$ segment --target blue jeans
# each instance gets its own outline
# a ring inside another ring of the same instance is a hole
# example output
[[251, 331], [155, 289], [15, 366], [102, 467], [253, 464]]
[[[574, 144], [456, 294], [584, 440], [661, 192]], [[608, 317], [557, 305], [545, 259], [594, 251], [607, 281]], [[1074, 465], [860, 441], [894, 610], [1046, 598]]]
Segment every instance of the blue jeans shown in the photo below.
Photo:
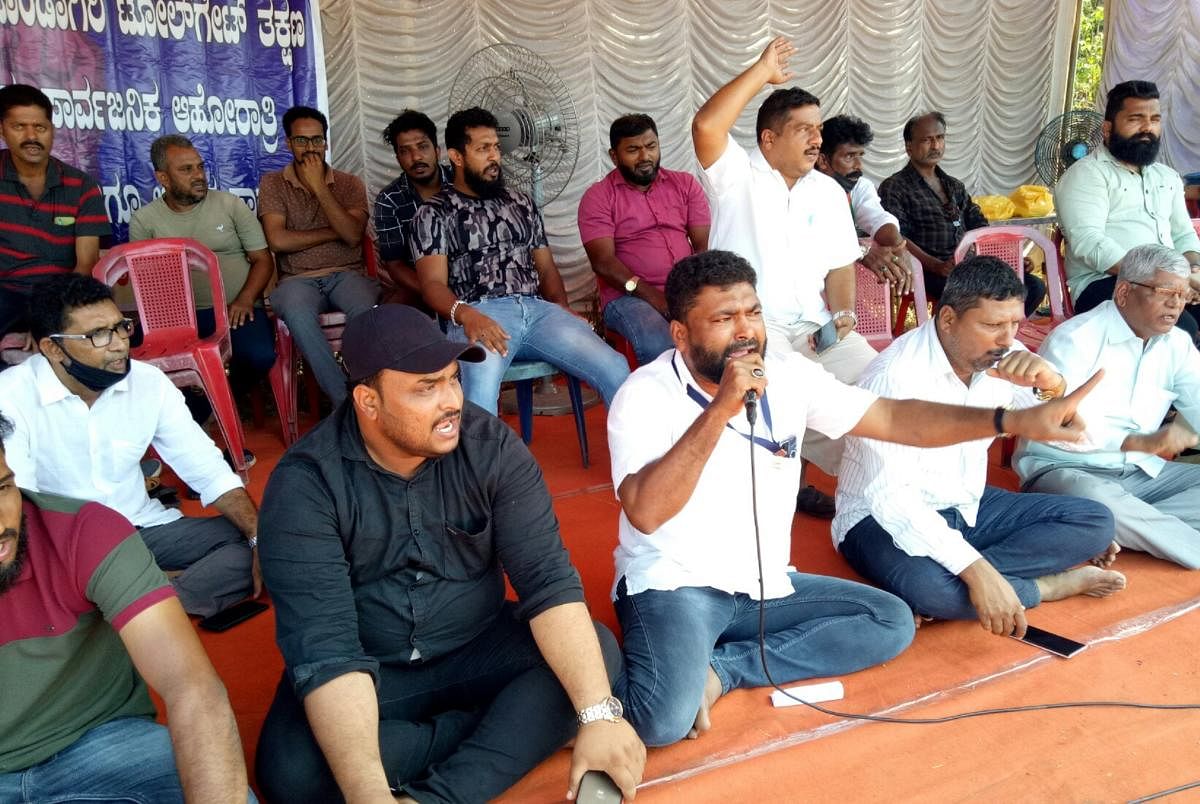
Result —
[[664, 351], [674, 346], [670, 333], [668, 321], [651, 305], [642, 299], [630, 295], [626, 295], [612, 300], [605, 305], [603, 312], [603, 320], [606, 327], [614, 330], [627, 340], [633, 348], [638, 365], [644, 365], [654, 360]]
[[312, 278], [297, 276], [282, 281], [270, 296], [272, 307], [287, 325], [298, 347], [322, 390], [336, 407], [347, 397], [346, 376], [336, 359], [320, 326], [318, 315], [338, 309], [343, 312], [348, 320], [376, 305], [379, 294], [378, 282], [352, 269]]
[[[625, 672], [616, 685], [616, 694], [624, 703], [627, 717], [647, 746], [666, 746], [684, 738], [693, 725], [701, 702], [710, 665], [721, 681], [722, 694], [736, 688], [769, 686], [761, 663], [758, 636], [759, 602], [744, 594], [733, 595], [707, 587], [685, 587], [670, 591], [649, 590], [628, 596], [624, 578], [618, 586], [615, 610], [624, 633]], [[913, 616], [903, 601], [883, 591], [847, 580], [792, 572], [793, 595], [765, 601], [766, 655], [772, 678], [779, 684], [852, 672], [889, 660], [908, 646], [914, 635]]]
[[[231, 388], [235, 395], [246, 393], [268, 374], [276, 359], [274, 328], [263, 306], [255, 305], [253, 320], [248, 320], [239, 327], [230, 329], [231, 345], [231, 357], [229, 365], [229, 379]], [[210, 336], [215, 329], [215, 316], [212, 308], [200, 308], [196, 310], [198, 334], [202, 337]]]
[[[0, 800], [8, 804], [49, 804], [53, 802], [124, 802], [134, 804], [167, 804], [184, 801], [171, 741], [167, 728], [145, 718], [125, 717], [111, 720], [88, 731], [72, 744], [43, 762], [23, 770], [0, 775]], [[256, 802], [254, 795], [248, 791], [248, 802]]]
[[[472, 306], [498, 323], [510, 336], [507, 355], [503, 356], [485, 349], [486, 359], [480, 363], [461, 362], [464, 397], [493, 414], [497, 413], [497, 402], [503, 375], [514, 360], [542, 360], [585, 382], [597, 391], [607, 406], [629, 373], [627, 361], [597, 336], [588, 324], [556, 304], [531, 296], [508, 296], [475, 302]], [[461, 326], [447, 325], [447, 335], [452, 341], [466, 342], [466, 334]]]
[[[1082, 498], [1049, 494], [1017, 493], [986, 486], [974, 527], [967, 527], [958, 509], [946, 509], [939, 512], [1011, 585], [1026, 609], [1042, 602], [1035, 579], [1071, 568], [1103, 553], [1114, 538], [1113, 516], [1104, 505]], [[949, 620], [973, 620], [978, 618], [965, 583], [931, 558], [909, 555], [895, 546], [891, 536], [870, 516], [851, 527], [839, 549], [854, 569], [869, 580], [901, 597], [920, 615]]]

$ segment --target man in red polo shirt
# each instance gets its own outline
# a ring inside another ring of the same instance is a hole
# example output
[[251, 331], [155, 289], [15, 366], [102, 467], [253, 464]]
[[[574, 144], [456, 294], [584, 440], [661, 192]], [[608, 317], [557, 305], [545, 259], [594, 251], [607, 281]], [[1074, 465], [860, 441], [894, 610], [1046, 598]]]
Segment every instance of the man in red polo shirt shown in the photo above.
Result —
[[[104, 800], [239, 802], [247, 798], [247, 777], [236, 724], [223, 687], [167, 581], [130, 522], [101, 504], [19, 490], [3, 450], [3, 440], [12, 433], [12, 424], [0, 414], [0, 691], [0, 802]], [[147, 683], [163, 698], [168, 714], [168, 727], [156, 724]]]
[[578, 224], [582, 241], [599, 283], [604, 324], [629, 341], [641, 366], [672, 346], [663, 287], [668, 273], [678, 260], [707, 249], [710, 215], [708, 201], [693, 175], [660, 168], [660, 152], [656, 123], [645, 114], [629, 114], [616, 119], [610, 127], [610, 156], [615, 169], [585, 192], [578, 209]]
[[89, 274], [99, 256], [99, 237], [112, 234], [99, 187], [91, 177], [51, 156], [54, 138], [51, 100], [39, 89], [21, 83], [0, 88], [0, 132], [8, 149], [0, 152], [0, 335], [25, 328], [29, 295], [37, 284], [54, 275], [70, 271]]

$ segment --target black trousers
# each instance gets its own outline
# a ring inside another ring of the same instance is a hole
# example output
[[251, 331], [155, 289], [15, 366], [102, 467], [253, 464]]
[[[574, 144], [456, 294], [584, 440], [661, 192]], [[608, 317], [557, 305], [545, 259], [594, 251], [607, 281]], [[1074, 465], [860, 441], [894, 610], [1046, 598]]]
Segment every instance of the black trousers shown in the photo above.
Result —
[[[378, 686], [380, 752], [389, 783], [423, 802], [482, 802], [497, 797], [576, 734], [576, 711], [539, 651], [527, 623], [515, 619], [513, 605], [507, 603], [492, 627], [458, 650], [425, 663], [381, 665]], [[265, 800], [278, 804], [342, 802], [340, 792], [285, 671], [263, 728], [257, 748], [256, 775]], [[613, 636], [603, 625], [595, 624], [610, 682], [621, 672], [621, 653]]]
[[[1098, 306], [1105, 301], [1112, 298], [1117, 278], [1110, 275], [1093, 281], [1085, 288], [1074, 305], [1075, 314], [1086, 312]], [[1197, 336], [1198, 330], [1197, 318], [1200, 314], [1200, 305], [1188, 305], [1180, 314], [1175, 326], [1185, 331], [1194, 343], [1200, 344], [1200, 340]]]
[[[1031, 316], [1041, 305], [1046, 295], [1046, 285], [1040, 278], [1025, 271], [1023, 278], [1026, 289], [1026, 295], [1024, 309], [1026, 317]], [[933, 272], [923, 268], [926, 295], [929, 300], [935, 300], [940, 299], [944, 289], [947, 277]]]

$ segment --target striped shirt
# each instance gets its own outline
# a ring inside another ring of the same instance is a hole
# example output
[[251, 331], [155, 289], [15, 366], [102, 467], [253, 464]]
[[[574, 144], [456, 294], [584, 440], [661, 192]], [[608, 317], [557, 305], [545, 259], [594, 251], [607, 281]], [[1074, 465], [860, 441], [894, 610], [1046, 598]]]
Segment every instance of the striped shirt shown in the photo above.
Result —
[[37, 283], [47, 277], [74, 270], [76, 263], [75, 238], [85, 236], [109, 237], [112, 233], [100, 188], [92, 178], [83, 172], [52, 157], [48, 160], [45, 189], [40, 199], [33, 199], [19, 178], [9, 152], [0, 150], [0, 288], [28, 294]]

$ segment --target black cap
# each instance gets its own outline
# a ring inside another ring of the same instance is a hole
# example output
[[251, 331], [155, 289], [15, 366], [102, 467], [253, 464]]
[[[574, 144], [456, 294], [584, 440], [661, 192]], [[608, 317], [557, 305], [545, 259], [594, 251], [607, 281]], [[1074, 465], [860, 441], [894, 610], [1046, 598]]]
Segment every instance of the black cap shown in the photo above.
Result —
[[441, 370], [456, 359], [482, 363], [486, 355], [481, 347], [462, 342], [450, 342], [431, 318], [415, 308], [399, 304], [382, 304], [356, 316], [348, 322], [343, 331], [342, 356], [351, 382], [357, 382], [385, 369], [417, 374], [427, 374]]

